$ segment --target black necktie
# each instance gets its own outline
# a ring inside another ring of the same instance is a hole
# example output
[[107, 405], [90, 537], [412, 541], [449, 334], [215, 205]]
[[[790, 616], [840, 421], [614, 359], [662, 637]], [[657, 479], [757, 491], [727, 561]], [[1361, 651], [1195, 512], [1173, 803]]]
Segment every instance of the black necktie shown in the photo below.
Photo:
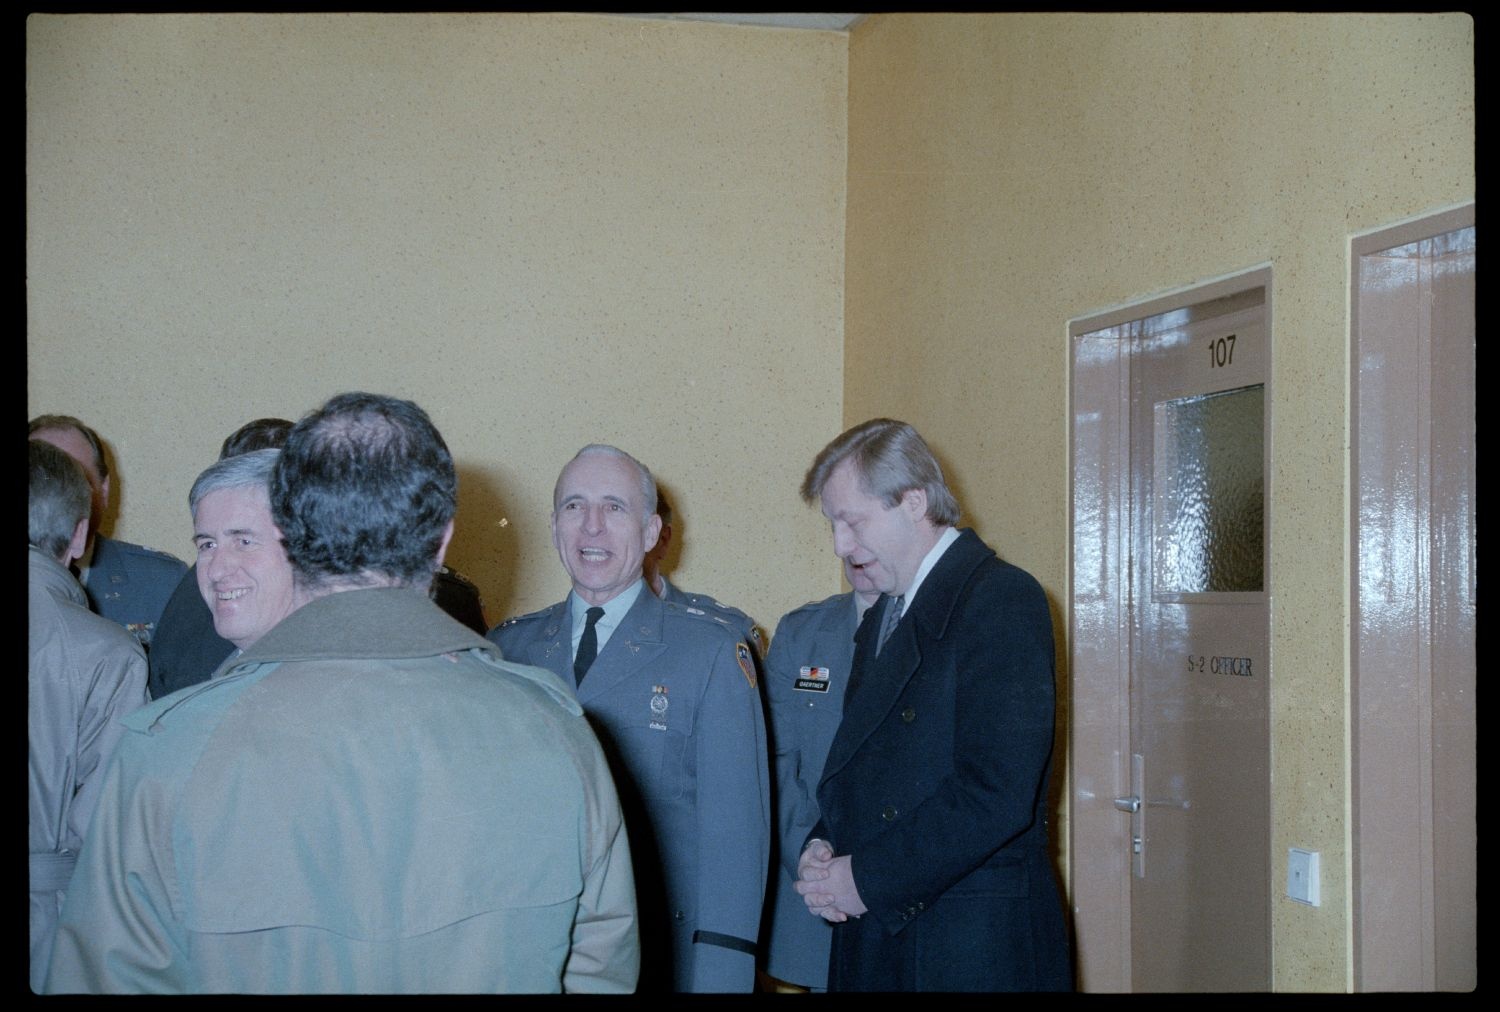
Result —
[[903, 608], [904, 594], [889, 599], [877, 643], [876, 656], [880, 652], [896, 626], [900, 620]]
[[586, 625], [580, 641], [574, 662], [575, 683], [581, 683], [587, 671], [595, 659], [597, 652], [597, 641], [596, 624], [604, 614], [604, 608], [595, 606], [586, 610]]

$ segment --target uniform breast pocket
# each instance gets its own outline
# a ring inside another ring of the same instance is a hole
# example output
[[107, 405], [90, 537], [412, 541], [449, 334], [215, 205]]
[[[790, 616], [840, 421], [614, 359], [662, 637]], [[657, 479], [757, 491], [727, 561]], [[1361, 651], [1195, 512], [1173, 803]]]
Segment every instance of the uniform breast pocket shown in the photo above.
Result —
[[671, 727], [663, 729], [639, 726], [620, 729], [616, 739], [622, 760], [629, 771], [639, 795], [647, 799], [669, 800], [681, 797], [693, 778], [687, 766], [690, 757], [688, 736]]

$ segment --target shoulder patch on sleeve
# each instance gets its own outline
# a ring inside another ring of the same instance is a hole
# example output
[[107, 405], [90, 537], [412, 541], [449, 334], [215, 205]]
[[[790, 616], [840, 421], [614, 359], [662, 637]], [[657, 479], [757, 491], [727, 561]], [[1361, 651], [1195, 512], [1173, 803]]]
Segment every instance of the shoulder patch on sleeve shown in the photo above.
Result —
[[758, 687], [753, 664], [748, 646], [743, 642], [736, 642], [735, 651], [737, 661], [752, 690]]

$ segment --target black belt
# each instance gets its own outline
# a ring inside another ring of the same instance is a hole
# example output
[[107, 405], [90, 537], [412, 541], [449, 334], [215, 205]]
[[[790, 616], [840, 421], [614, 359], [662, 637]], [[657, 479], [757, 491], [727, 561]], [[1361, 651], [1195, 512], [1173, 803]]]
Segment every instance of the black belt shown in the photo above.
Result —
[[692, 942], [713, 945], [745, 953], [754, 956], [757, 950], [755, 942], [734, 936], [710, 931], [697, 930], [693, 933]]

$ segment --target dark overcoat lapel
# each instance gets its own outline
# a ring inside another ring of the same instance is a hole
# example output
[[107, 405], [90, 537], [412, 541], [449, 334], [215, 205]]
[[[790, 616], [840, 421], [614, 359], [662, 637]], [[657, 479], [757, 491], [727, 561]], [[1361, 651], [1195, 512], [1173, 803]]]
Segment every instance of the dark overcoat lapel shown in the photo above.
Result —
[[851, 681], [859, 683], [852, 697], [846, 695], [842, 722], [830, 749], [821, 781], [826, 781], [837, 775], [889, 713], [919, 667], [922, 657], [920, 643], [942, 640], [963, 588], [979, 565], [995, 554], [970, 530], [965, 529], [928, 574], [916, 596], [877, 658], [874, 652], [886, 600], [884, 596], [869, 609], [856, 635], [856, 642]]

